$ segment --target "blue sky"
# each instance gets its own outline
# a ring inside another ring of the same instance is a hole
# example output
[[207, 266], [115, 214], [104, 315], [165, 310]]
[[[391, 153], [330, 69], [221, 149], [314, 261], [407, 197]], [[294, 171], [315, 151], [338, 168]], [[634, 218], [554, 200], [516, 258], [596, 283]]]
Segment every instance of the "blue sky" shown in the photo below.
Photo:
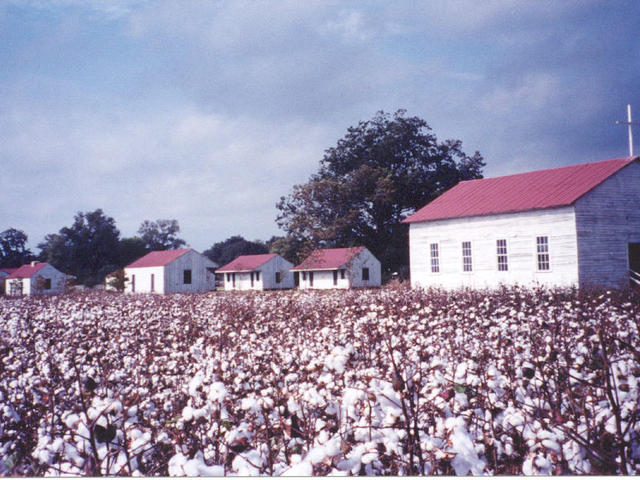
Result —
[[638, 36], [640, 1], [499, 1], [445, 0], [417, 2], [260, 1], [9, 1], [0, 2], [0, 231], [12, 227], [26, 231], [33, 251], [44, 236], [72, 223], [75, 213], [100, 208], [115, 219], [122, 236], [133, 236], [143, 219], [175, 218], [180, 222], [182, 237], [200, 252], [234, 234], [265, 240], [277, 234], [275, 202], [316, 171], [324, 150], [336, 144], [348, 127], [373, 117], [377, 110], [392, 112], [401, 108], [428, 121], [438, 139], [460, 139], [466, 152], [480, 151], [486, 160], [485, 177], [625, 156], [628, 152], [626, 128], [614, 124], [625, 117], [628, 102], [640, 121], [640, 43]]

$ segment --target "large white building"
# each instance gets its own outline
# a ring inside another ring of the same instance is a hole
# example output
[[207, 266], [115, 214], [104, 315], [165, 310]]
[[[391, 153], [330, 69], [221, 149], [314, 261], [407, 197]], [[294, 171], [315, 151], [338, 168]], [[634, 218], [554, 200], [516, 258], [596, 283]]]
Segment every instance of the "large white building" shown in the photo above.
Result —
[[410, 266], [412, 287], [441, 286], [447, 288], [470, 287], [494, 287], [504, 284], [563, 286], [628, 286], [630, 281], [630, 270], [640, 272], [640, 160], [636, 157], [597, 162], [500, 177], [461, 182], [406, 219], [410, 226]]
[[381, 265], [379, 261], [366, 247], [360, 247], [325, 249], [319, 249], [312, 252], [303, 262], [292, 269], [293, 272], [299, 272], [299, 289], [346, 289], [354, 287], [379, 287], [381, 283]]
[[5, 280], [5, 291], [6, 295], [56, 294], [57, 293], [63, 293], [66, 289], [67, 275], [59, 271], [49, 263], [33, 261], [14, 270], [10, 274]]
[[219, 266], [200, 253], [189, 248], [175, 250], [157, 251], [151, 252], [125, 267], [125, 293], [191, 293], [215, 290], [215, 269]]
[[271, 254], [243, 255], [238, 257], [231, 262], [218, 269], [216, 273], [224, 275], [224, 290], [258, 290], [281, 289], [293, 288], [294, 284], [293, 275], [291, 271], [293, 264], [277, 254], [273, 253]]

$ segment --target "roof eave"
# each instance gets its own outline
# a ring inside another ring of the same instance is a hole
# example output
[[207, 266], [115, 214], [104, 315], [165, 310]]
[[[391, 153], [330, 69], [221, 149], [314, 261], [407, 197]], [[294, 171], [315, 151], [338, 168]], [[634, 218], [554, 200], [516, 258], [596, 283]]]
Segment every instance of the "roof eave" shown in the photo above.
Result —
[[529, 212], [543, 210], [550, 210], [574, 206], [577, 201], [582, 197], [578, 197], [570, 203], [566, 203], [541, 207], [535, 207], [523, 209], [517, 209], [500, 211], [483, 213], [462, 215], [445, 217], [431, 218], [423, 220], [416, 220], [406, 223], [425, 223], [446, 220], [454, 220], [463, 218], [482, 217], [486, 217], [499, 215]]

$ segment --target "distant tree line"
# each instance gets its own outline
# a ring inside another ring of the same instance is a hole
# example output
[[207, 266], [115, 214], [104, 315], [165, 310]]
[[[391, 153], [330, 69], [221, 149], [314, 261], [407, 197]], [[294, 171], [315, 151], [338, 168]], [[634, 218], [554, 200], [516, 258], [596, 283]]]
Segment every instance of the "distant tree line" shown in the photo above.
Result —
[[[438, 141], [426, 121], [417, 117], [407, 117], [405, 110], [399, 110], [393, 115], [379, 111], [372, 119], [348, 128], [346, 135], [324, 153], [317, 173], [313, 174], [307, 183], [293, 186], [293, 191], [277, 203], [278, 214], [275, 222], [286, 234], [263, 241], [259, 240], [249, 241], [238, 234], [215, 244], [202, 253], [221, 266], [239, 256], [247, 254], [277, 253], [297, 265], [315, 248], [366, 246], [383, 264], [383, 277], [408, 271], [408, 225], [401, 223], [407, 216], [461, 181], [482, 178], [483, 158], [477, 150], [473, 155], [464, 154], [460, 140]], [[49, 262], [61, 271], [75, 276], [78, 283], [91, 286], [101, 282], [106, 275], [125, 266], [150, 251], [180, 248], [187, 244], [179, 236], [180, 228], [177, 220], [159, 219], [155, 221], [143, 220], [135, 237], [121, 238], [113, 218], [106, 216], [100, 208], [92, 212], [78, 212], [72, 225], [46, 237], [38, 246], [40, 252], [36, 259]], [[0, 267], [16, 267], [37, 257], [26, 246], [27, 236], [24, 232], [11, 228], [0, 233]]]
[[123, 267], [153, 250], [163, 250], [182, 247], [187, 243], [178, 236], [180, 228], [177, 220], [157, 220], [153, 222], [146, 219], [138, 229], [138, 236], [121, 238], [114, 219], [104, 214], [100, 208], [92, 212], [79, 212], [75, 215], [73, 224], [62, 228], [56, 233], [46, 235], [44, 241], [38, 244], [40, 251], [36, 257], [26, 246], [28, 238], [23, 231], [11, 228], [0, 233], [0, 267], [15, 268], [35, 260], [47, 262], [66, 274], [73, 275], [78, 284], [92, 286], [102, 282], [106, 275]]

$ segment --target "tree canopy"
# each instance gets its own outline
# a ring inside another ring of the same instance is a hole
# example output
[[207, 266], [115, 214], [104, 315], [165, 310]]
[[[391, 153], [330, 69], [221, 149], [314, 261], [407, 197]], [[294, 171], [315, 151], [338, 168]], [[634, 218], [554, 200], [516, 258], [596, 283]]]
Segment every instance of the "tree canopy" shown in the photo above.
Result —
[[101, 282], [105, 275], [119, 266], [119, 232], [115, 225], [114, 219], [105, 215], [100, 208], [92, 212], [77, 212], [72, 227], [64, 227], [56, 234], [50, 234], [46, 236], [44, 242], [38, 245], [41, 250], [40, 256], [42, 260], [50, 263], [59, 270], [67, 274], [74, 275], [78, 283], [91, 286]]
[[158, 250], [178, 249], [186, 245], [186, 242], [177, 236], [180, 231], [178, 220], [173, 219], [159, 219], [154, 222], [146, 220], [139, 226], [138, 233], [144, 242], [147, 249], [151, 251]]
[[277, 205], [279, 212], [276, 222], [287, 234], [315, 247], [341, 247], [364, 245], [380, 259], [386, 272], [390, 272], [408, 264], [408, 229], [402, 220], [462, 180], [482, 178], [483, 158], [477, 150], [471, 157], [463, 152], [461, 140], [438, 141], [426, 121], [418, 117], [407, 117], [405, 110], [399, 110], [393, 115], [379, 111], [371, 120], [359, 122], [357, 126], [348, 128], [346, 135], [333, 147], [326, 150], [318, 172], [312, 175], [306, 184], [294, 186], [291, 195], [281, 198]]
[[122, 238], [119, 243], [119, 266], [123, 267], [146, 255], [149, 251], [144, 240], [139, 237], [131, 237], [129, 238]]
[[252, 242], [245, 239], [239, 235], [235, 235], [221, 242], [217, 242], [210, 248], [202, 253], [213, 261], [222, 266], [230, 262], [240, 255], [261, 254], [268, 253], [268, 248], [264, 243], [258, 240]]
[[10, 228], [0, 233], [0, 267], [9, 268], [16, 268], [35, 259], [35, 257], [32, 253], [26, 246], [28, 238], [26, 234], [22, 231], [14, 228]]

